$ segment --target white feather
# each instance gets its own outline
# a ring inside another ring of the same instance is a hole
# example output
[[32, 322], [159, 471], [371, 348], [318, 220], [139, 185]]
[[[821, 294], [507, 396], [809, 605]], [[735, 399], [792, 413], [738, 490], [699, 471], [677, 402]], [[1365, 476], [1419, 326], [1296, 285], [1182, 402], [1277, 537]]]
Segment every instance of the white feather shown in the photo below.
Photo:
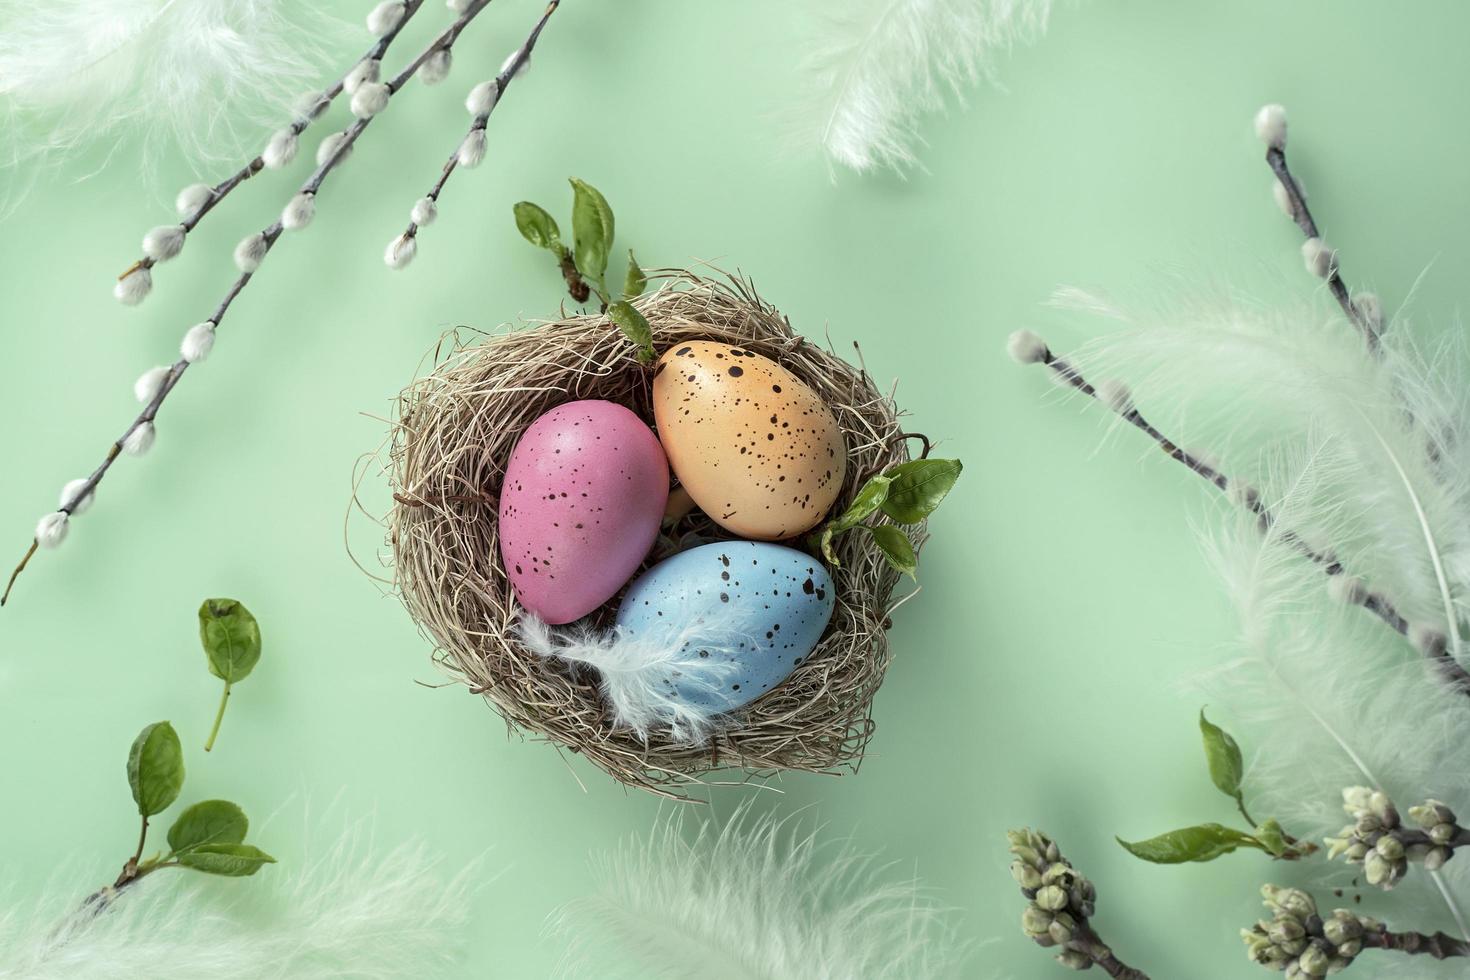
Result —
[[[630, 636], [618, 629], [602, 635], [574, 628], [556, 632], [535, 616], [524, 612], [518, 628], [524, 644], [534, 653], [594, 668], [600, 675], [602, 692], [618, 723], [646, 739], [652, 730], [667, 728], [671, 739], [698, 744], [728, 719], [720, 710], [692, 702], [687, 693], [713, 694], [723, 691], [723, 681], [737, 669], [732, 661], [741, 637], [723, 618], [700, 619], [676, 629], [671, 627], [667, 635]], [[687, 694], [680, 698], [679, 687]]]
[[1320, 541], [1324, 524], [1332, 527], [1325, 539], [1345, 558], [1348, 570], [1388, 596], [1411, 622], [1436, 625], [1450, 640], [1452, 654], [1470, 663], [1462, 622], [1470, 606], [1470, 419], [1463, 347], [1450, 345], [1431, 358], [1422, 356], [1404, 330], [1389, 336], [1376, 357], [1341, 317], [1325, 317], [1307, 308], [1273, 313], [1230, 304], [1208, 303], [1134, 321], [1132, 328], [1106, 335], [1079, 353], [1077, 360], [1089, 376], [1121, 375], [1130, 381], [1138, 407], [1173, 439], [1210, 444], [1225, 457], [1227, 470], [1268, 491], [1251, 473], [1265, 448], [1278, 447], [1295, 453], [1317, 444], [1337, 460], [1311, 500], [1296, 502], [1297, 529]]
[[739, 809], [722, 830], [701, 822], [690, 835], [681, 816], [663, 818], [645, 841], [633, 840], [595, 862], [600, 888], [593, 894], [569, 903], [552, 918], [549, 928], [565, 946], [562, 975], [592, 978], [700, 977], [708, 980], [880, 980], [957, 976], [965, 949], [956, 939], [947, 915], [915, 881], [892, 881], [885, 869], [847, 845], [822, 845], [813, 831]]
[[[468, 890], [467, 874], [449, 875], [420, 846], [406, 845], [385, 854], [371, 851], [365, 830], [352, 828], [316, 857], [286, 858], [249, 879], [220, 880], [177, 870], [160, 871], [120, 894], [102, 914], [75, 913], [86, 892], [55, 887], [43, 901], [9, 902], [0, 915], [0, 980], [109, 980], [144, 976], [153, 980], [197, 980], [206, 976], [247, 980], [326, 980], [350, 976], [356, 980], [383, 980], [442, 975], [463, 942]], [[103, 880], [100, 872], [79, 881]]]
[[810, 94], [803, 108], [804, 123], [830, 160], [859, 172], [890, 168], [901, 171], [915, 165], [921, 118], [943, 109], [951, 97], [993, 74], [996, 58], [1017, 41], [1030, 41], [1046, 29], [1052, 0], [854, 0], [845, 3], [824, 5], [824, 18], [811, 41], [805, 89]]
[[6, 159], [25, 159], [87, 144], [138, 138], [150, 161], [162, 151], [178, 147], [193, 164], [233, 160], [260, 137], [260, 129], [288, 117], [291, 99], [307, 84], [317, 82], [341, 27], [314, 5], [271, 0], [0, 0], [0, 107], [8, 111], [10, 124], [0, 128]]
[[[1405, 807], [1431, 797], [1470, 809], [1470, 769], [1463, 764], [1464, 745], [1470, 744], [1470, 697], [1444, 683], [1431, 665], [1362, 610], [1333, 602], [1323, 587], [1321, 570], [1303, 559], [1275, 529], [1263, 535], [1255, 521], [1242, 516], [1208, 540], [1209, 550], [1239, 615], [1243, 639], [1238, 654], [1198, 679], [1207, 700], [1226, 707], [1243, 726], [1235, 733], [1254, 753], [1245, 782], [1250, 805], [1259, 818], [1278, 817], [1293, 834], [1318, 839], [1341, 829], [1340, 793], [1347, 786], [1365, 784], [1382, 790]], [[1400, 924], [1419, 929], [1431, 924], [1464, 933], [1470, 905], [1470, 864], [1449, 863], [1435, 877], [1417, 868], [1395, 892], [1394, 914]], [[1287, 525], [1321, 506], [1312, 499], [1333, 476], [1323, 472], [1343, 461], [1323, 458], [1332, 450], [1320, 446], [1293, 469], [1284, 497], [1267, 501]], [[1350, 877], [1350, 870], [1339, 863], [1323, 870], [1340, 878]]]

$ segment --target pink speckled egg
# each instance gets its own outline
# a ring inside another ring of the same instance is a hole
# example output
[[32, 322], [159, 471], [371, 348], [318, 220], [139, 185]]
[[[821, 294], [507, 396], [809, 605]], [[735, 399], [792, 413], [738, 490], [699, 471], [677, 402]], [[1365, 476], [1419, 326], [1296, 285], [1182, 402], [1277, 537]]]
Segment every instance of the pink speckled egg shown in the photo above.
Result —
[[551, 624], [564, 624], [583, 617], [611, 598], [631, 578], [655, 542], [671, 484], [667, 459], [653, 431], [628, 408], [603, 400], [583, 400], [566, 403], [538, 417], [521, 436], [509, 458], [499, 503], [499, 544], [504, 565], [521, 605]]

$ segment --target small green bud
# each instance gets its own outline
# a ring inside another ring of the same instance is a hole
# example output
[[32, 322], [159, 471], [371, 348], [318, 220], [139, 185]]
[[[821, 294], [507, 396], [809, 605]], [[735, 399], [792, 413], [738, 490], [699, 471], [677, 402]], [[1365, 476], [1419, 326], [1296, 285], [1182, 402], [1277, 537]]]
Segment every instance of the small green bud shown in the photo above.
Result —
[[1370, 787], [1357, 786], [1345, 788], [1342, 792], [1343, 800], [1343, 808], [1350, 816], [1357, 817], [1361, 812], [1369, 810], [1373, 792]]
[[1089, 969], [1092, 965], [1092, 959], [1085, 954], [1071, 950], [1056, 955], [1057, 962], [1066, 967], [1077, 971]]
[[1060, 852], [1058, 846], [1053, 842], [1049, 840], [1045, 840], [1045, 849], [1044, 853], [1047, 861], [1053, 863], [1057, 862], [1060, 858]]
[[1304, 919], [1317, 913], [1315, 902], [1311, 896], [1300, 890], [1292, 888], [1284, 888], [1269, 884], [1262, 886], [1262, 894], [1268, 907]]
[[1346, 850], [1346, 857], [1349, 862], [1354, 863], [1361, 863], [1368, 853], [1368, 847], [1360, 841], [1355, 840]]
[[1422, 829], [1427, 831], [1440, 821], [1433, 806], [1427, 803], [1423, 805], [1410, 807], [1407, 812], [1410, 820]]
[[1455, 838], [1458, 828], [1454, 825], [1450, 823], [1439, 823], [1429, 829], [1428, 835], [1434, 843], [1442, 845], [1450, 843]]
[[1328, 849], [1328, 860], [1334, 860], [1341, 855], [1347, 852], [1352, 842], [1351, 838], [1347, 837], [1326, 837], [1324, 842]]
[[1032, 937], [1042, 936], [1047, 934], [1053, 922], [1053, 916], [1049, 913], [1032, 904], [1027, 906], [1022, 915], [1022, 928], [1027, 936]]
[[1354, 826], [1354, 831], [1358, 836], [1368, 837], [1382, 830], [1383, 826], [1379, 818], [1372, 813], [1364, 812], [1358, 818]]
[[1401, 841], [1397, 837], [1386, 835], [1379, 839], [1375, 847], [1376, 852], [1386, 860], [1390, 862], [1397, 862], [1405, 857], [1405, 850]]
[[1064, 923], [1060, 915], [1052, 923], [1048, 931], [1049, 936], [1059, 945], [1063, 945], [1067, 943], [1072, 939], [1073, 933], [1073, 928]]
[[1442, 867], [1447, 860], [1452, 856], [1452, 852], [1448, 849], [1443, 847], [1437, 847], [1429, 850], [1423, 860], [1423, 865], [1427, 871], [1435, 871]]
[[1342, 943], [1337, 946], [1337, 952], [1338, 956], [1350, 961], [1358, 955], [1362, 949], [1362, 942], [1358, 939], [1353, 939]]
[[1399, 826], [1399, 816], [1396, 809], [1387, 795], [1379, 791], [1372, 794], [1369, 805], [1372, 812], [1382, 823], [1386, 827], [1391, 829]]
[[1332, 943], [1338, 945], [1356, 939], [1362, 935], [1363, 929], [1357, 917], [1349, 911], [1340, 909], [1335, 911], [1332, 916], [1323, 921], [1323, 934]]
[[1041, 888], [1037, 893], [1034, 900], [1037, 906], [1048, 911], [1058, 911], [1066, 907], [1068, 903], [1068, 893], [1062, 888], [1055, 885], [1048, 885]]
[[1380, 886], [1390, 878], [1392, 869], [1392, 864], [1375, 850], [1367, 854], [1364, 860], [1364, 865], [1366, 880], [1371, 885]]
[[1019, 844], [1012, 847], [1012, 852], [1022, 861], [1035, 868], [1040, 868], [1044, 866], [1041, 856], [1036, 850], [1024, 844]]
[[1268, 937], [1277, 944], [1285, 945], [1306, 935], [1306, 929], [1301, 922], [1293, 917], [1282, 917], [1273, 921], [1267, 931]]
[[1302, 951], [1297, 961], [1299, 967], [1304, 974], [1311, 977], [1319, 977], [1326, 976], [1331, 962], [1331, 955], [1319, 946], [1312, 944]]
[[1022, 861], [1018, 860], [1011, 863], [1010, 869], [1013, 877], [1019, 886], [1024, 889], [1033, 890], [1042, 886], [1041, 875], [1032, 866]]
[[1060, 884], [1064, 887], [1070, 887], [1072, 883], [1075, 873], [1071, 867], [1061, 862], [1056, 862], [1047, 867], [1042, 875], [1043, 884]]

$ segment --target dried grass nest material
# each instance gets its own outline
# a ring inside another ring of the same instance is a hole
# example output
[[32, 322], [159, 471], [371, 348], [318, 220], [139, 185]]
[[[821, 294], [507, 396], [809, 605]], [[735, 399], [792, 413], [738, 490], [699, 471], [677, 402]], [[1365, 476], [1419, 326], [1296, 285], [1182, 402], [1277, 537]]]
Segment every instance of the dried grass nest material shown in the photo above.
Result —
[[[436, 646], [435, 659], [455, 678], [489, 701], [512, 727], [583, 755], [622, 783], [674, 798], [685, 798], [704, 772], [739, 769], [757, 778], [789, 770], [836, 773], [855, 770], [874, 729], [869, 708], [891, 658], [885, 632], [898, 578], [866, 534], [845, 533], [836, 541], [835, 612], [821, 643], [785, 682], [740, 711], [702, 747], [674, 743], [655, 734], [646, 742], [614, 725], [593, 672], [538, 657], [523, 647], [517, 636], [517, 606], [498, 551], [496, 498], [510, 452], [523, 431], [541, 414], [570, 399], [602, 398], [630, 407], [651, 424], [650, 371], [636, 361], [632, 345], [601, 315], [579, 315], [493, 335], [456, 333], [437, 353], [435, 369], [400, 393], [387, 461], [395, 500], [388, 522], [396, 588], [411, 615]], [[779, 362], [822, 395], [843, 430], [850, 464], [836, 511], [841, 511], [866, 479], [910, 457], [896, 405], [876, 388], [866, 372], [794, 333], [787, 319], [757, 295], [747, 280], [664, 270], [655, 277], [660, 286], [635, 302], [652, 327], [656, 349], [699, 338], [743, 346]], [[662, 534], [648, 565], [691, 543], [731, 537], [696, 509]], [[598, 627], [610, 626], [620, 596], [593, 615]], [[903, 528], [918, 549], [926, 535], [922, 524]]]

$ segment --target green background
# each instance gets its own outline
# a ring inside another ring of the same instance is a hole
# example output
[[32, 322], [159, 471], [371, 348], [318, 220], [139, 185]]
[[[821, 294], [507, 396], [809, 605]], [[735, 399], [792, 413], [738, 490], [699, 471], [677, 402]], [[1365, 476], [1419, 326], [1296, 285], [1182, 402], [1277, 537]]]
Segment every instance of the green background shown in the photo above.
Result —
[[[536, 0], [501, 0], [464, 36], [447, 86], [406, 91], [323, 193], [315, 225], [283, 242], [230, 314], [213, 357], [166, 404], [154, 453], [119, 463], [61, 551], [40, 555], [0, 618], [0, 876], [23, 903], [64, 859], [119, 862], [133, 844], [123, 758], [142, 724], [169, 717], [184, 735], [191, 768], [186, 796], [227, 795], [261, 816], [293, 802], [371, 815], [381, 843], [422, 835], [456, 867], [481, 856], [499, 875], [476, 896], [465, 976], [545, 977], [558, 950], [539, 935], [546, 914], [591, 887], [587, 856], [651, 825], [661, 804], [572, 761], [585, 791], [551, 747], [511, 737], [485, 704], [456, 686], [436, 691], [429, 649], [399, 605], [352, 565], [346, 544], [371, 565], [382, 533], [348, 506], [355, 463], [382, 441], [389, 404], [443, 329], [551, 314], [561, 298], [554, 268], [513, 233], [510, 204], [530, 197], [566, 214], [571, 174], [600, 185], [618, 213], [620, 240], [651, 265], [707, 260], [743, 271], [809, 335], [862, 344], [868, 367], [967, 470], [922, 559], [922, 594], [895, 618], [895, 662], [873, 709], [879, 731], [856, 777], [787, 776], [770, 793], [718, 791], [712, 813], [721, 818], [748, 796], [759, 810], [808, 814], [930, 884], [981, 948], [967, 975], [1061, 976], [1018, 932], [1020, 901], [1005, 869], [1004, 828], [1031, 822], [1050, 830], [1103, 891], [1098, 925], [1118, 950], [1159, 977], [1252, 977], [1234, 930], [1256, 917], [1255, 885], [1272, 869], [1253, 857], [1167, 870], [1132, 861], [1111, 840], [1230, 814], [1205, 777], [1193, 725], [1199, 704], [1174, 683], [1231, 634], [1231, 620], [1190, 529], [1212, 506], [1207, 490], [1128, 433], [1104, 441], [1101, 420], [1004, 356], [1005, 335], [1028, 325], [1064, 349], [1093, 330], [1042, 308], [1062, 283], [1164, 294], [1190, 282], [1309, 293], [1295, 231], [1274, 208], [1250, 115], [1266, 100], [1289, 106], [1294, 162], [1353, 283], [1376, 286], [1394, 309], [1428, 266], [1413, 308], [1430, 329], [1452, 328], [1466, 239], [1470, 10], [1456, 2], [1098, 0], [1059, 8], [1048, 39], [1003, 61], [1000, 80], [924, 126], [923, 173], [835, 178], [784, 115], [801, 91], [808, 13], [786, 2], [567, 1], [549, 26], [533, 69], [494, 116], [487, 164], [455, 179], [411, 269], [390, 274], [380, 255], [464, 126], [463, 90], [496, 67], [540, 10]], [[232, 276], [228, 249], [278, 208], [309, 164], [247, 184], [158, 275], [155, 295], [136, 311], [113, 303], [109, 283], [191, 173], [167, 167], [154, 185], [124, 151], [93, 179], [72, 182], [104, 161], [100, 150], [44, 180], [0, 226], [0, 403], [4, 407], [0, 529], [17, 557], [63, 481], [89, 471], [135, 409], [129, 386], [140, 370], [172, 357], [183, 329], [205, 315]], [[199, 752], [218, 694], [197, 646], [194, 610], [205, 595], [238, 596], [260, 616], [267, 649], [257, 673], [239, 686], [215, 754]], [[303, 844], [286, 819], [259, 841], [289, 862]], [[366, 498], [381, 507], [383, 480], [369, 476]], [[356, 22], [364, 1], [332, 4]]]

